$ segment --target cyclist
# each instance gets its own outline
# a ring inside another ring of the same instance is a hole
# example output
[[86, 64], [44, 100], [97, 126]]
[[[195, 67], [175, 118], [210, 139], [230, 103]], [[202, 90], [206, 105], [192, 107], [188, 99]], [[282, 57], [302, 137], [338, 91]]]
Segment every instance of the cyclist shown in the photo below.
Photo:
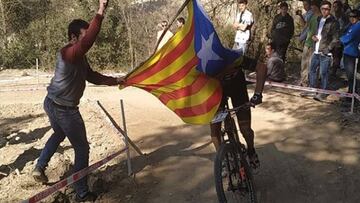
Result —
[[[254, 94], [250, 100], [250, 104], [254, 106], [262, 103], [262, 93], [266, 77], [266, 64], [258, 63], [257, 61], [246, 56], [242, 54], [241, 59], [241, 63], [240, 67], [230, 67], [226, 68], [216, 75], [215, 77], [219, 79], [222, 85], [223, 89], [223, 98], [219, 108], [219, 111], [223, 110], [229, 96], [232, 101], [233, 107], [241, 106], [249, 101], [247, 90], [247, 83], [245, 79], [244, 73], [242, 69], [256, 70], [257, 74], [256, 73], [257, 80]], [[254, 132], [251, 127], [251, 113], [250, 108], [237, 112], [237, 117], [240, 131], [244, 138], [247, 144], [247, 152], [249, 159], [250, 165], [254, 168], [258, 168], [260, 164], [254, 145]], [[217, 151], [220, 145], [221, 131], [221, 123], [216, 123], [214, 124], [210, 124], [211, 132], [211, 139]]]

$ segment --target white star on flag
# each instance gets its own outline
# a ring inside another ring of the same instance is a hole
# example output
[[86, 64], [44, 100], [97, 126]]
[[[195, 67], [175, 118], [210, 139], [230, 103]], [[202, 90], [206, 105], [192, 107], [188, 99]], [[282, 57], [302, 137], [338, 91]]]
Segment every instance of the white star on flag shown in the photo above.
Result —
[[201, 67], [204, 73], [205, 71], [206, 73], [206, 67], [209, 60], [222, 60], [222, 58], [216, 54], [212, 48], [213, 41], [214, 35], [214, 31], [209, 37], [206, 41], [202, 34], [201, 36], [202, 40], [202, 45], [200, 50], [197, 54], [197, 55], [201, 61]]

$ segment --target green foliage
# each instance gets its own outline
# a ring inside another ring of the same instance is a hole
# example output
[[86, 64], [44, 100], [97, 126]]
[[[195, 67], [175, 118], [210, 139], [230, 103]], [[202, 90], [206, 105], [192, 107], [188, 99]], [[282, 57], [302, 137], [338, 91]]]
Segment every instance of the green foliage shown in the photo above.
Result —
[[[80, 18], [90, 21], [94, 16], [98, 7], [97, 0], [7, 0], [2, 0], [3, 11], [0, 10], [0, 67], [11, 68], [32, 68], [37, 57], [40, 61], [40, 67], [44, 69], [50, 69], [54, 68], [56, 53], [68, 42], [67, 35], [67, 26], [73, 19]], [[145, 2], [141, 4], [134, 0], [111, 0], [101, 31], [93, 47], [87, 55], [94, 69], [111, 69], [127, 71], [147, 59], [153, 51], [156, 43], [156, 34], [158, 30], [157, 24], [163, 20], [170, 20], [184, 1], [166, 1], [162, 0]], [[249, 2], [249, 6], [255, 17], [255, 23], [252, 42], [249, 48], [251, 55], [259, 56], [263, 54], [263, 48], [267, 40], [266, 35], [277, 9], [277, 0], [258, 0]], [[220, 38], [225, 47], [232, 48], [235, 32], [231, 26], [231, 22], [234, 17], [234, 5], [232, 1], [213, 0], [207, 1], [203, 0], [204, 6], [213, 21]], [[296, 59], [299, 54], [289, 50], [290, 58]], [[293, 39], [292, 46], [302, 47], [297, 41]], [[185, 9], [181, 16], [187, 17]], [[176, 31], [175, 24], [170, 29]]]

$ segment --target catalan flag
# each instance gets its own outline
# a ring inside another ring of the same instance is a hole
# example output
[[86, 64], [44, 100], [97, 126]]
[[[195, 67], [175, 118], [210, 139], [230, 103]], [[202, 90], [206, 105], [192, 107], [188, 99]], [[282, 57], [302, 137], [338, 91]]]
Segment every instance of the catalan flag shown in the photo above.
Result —
[[224, 48], [221, 43], [209, 18], [197, 0], [190, 0], [187, 6], [188, 12], [188, 17], [184, 27], [179, 30], [165, 45], [139, 67], [128, 75], [125, 86], [134, 86], [146, 90], [155, 96], [186, 123], [195, 124], [208, 124], [214, 116], [219, 106], [222, 96], [222, 89], [219, 81], [210, 77], [216, 74], [228, 65], [233, 63], [239, 57], [239, 53]]

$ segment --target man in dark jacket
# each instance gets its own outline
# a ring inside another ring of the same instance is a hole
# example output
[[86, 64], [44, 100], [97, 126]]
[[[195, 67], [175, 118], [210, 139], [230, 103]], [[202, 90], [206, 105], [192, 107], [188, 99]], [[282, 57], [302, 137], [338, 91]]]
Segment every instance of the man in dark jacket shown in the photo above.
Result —
[[271, 34], [272, 42], [274, 43], [276, 51], [283, 60], [285, 63], [287, 49], [289, 45], [291, 39], [294, 33], [294, 21], [292, 17], [288, 14], [288, 4], [285, 2], [281, 2], [280, 7], [280, 14], [276, 15], [273, 21], [272, 27], [271, 30]]
[[[320, 66], [321, 88], [326, 90], [328, 87], [328, 74], [331, 63], [331, 51], [335, 48], [339, 46], [339, 24], [337, 20], [330, 14], [331, 8], [331, 2], [324, 0], [321, 4], [320, 8], [322, 16], [318, 17], [318, 25], [316, 34], [312, 38], [315, 44], [314, 53], [311, 60], [309, 73], [309, 77], [310, 87], [317, 87], [317, 67]], [[326, 94], [316, 94], [314, 99], [319, 101], [326, 98]]]
[[[86, 85], [86, 81], [96, 84], [103, 85], [118, 85], [124, 82], [123, 78], [115, 78], [102, 75], [92, 70], [85, 55], [92, 46], [100, 30], [107, 3], [107, 0], [99, 0], [99, 8], [96, 15], [93, 19], [90, 24], [80, 19], [73, 20], [68, 27], [68, 33], [69, 43], [58, 52], [55, 70], [55, 74], [47, 88], [48, 93], [44, 102], [44, 108], [49, 118], [51, 126], [54, 132], [50, 137], [40, 155], [35, 168], [31, 174], [37, 182], [47, 183], [48, 179], [44, 172], [51, 158], [56, 151], [60, 143], [67, 137], [74, 149], [75, 154], [74, 173], [89, 166], [89, 144], [87, 140], [84, 122], [78, 108], [78, 105], [82, 96]], [[79, 202], [88, 201], [94, 201], [96, 198], [96, 194], [89, 191], [86, 176], [75, 183], [76, 196], [75, 200]]]

